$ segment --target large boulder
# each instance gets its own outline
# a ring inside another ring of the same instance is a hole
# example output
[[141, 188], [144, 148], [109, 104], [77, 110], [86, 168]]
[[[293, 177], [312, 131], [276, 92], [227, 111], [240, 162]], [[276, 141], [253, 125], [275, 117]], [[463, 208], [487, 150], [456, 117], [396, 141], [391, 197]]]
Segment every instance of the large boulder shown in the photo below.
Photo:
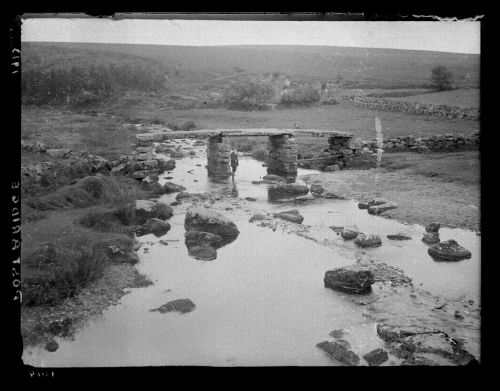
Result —
[[185, 229], [188, 231], [197, 231], [208, 232], [224, 236], [235, 236], [239, 234], [239, 231], [234, 222], [229, 219], [220, 213], [207, 208], [194, 207], [189, 209], [186, 214], [185, 221]]
[[163, 203], [155, 201], [147, 200], [136, 200], [135, 205], [135, 217], [138, 224], [144, 224], [148, 219], [152, 218], [156, 218], [164, 220], [170, 218], [173, 214], [173, 208]]
[[373, 247], [377, 247], [382, 245], [382, 242], [380, 237], [376, 235], [373, 235], [359, 234], [355, 240], [354, 243], [358, 246], [364, 248]]
[[170, 224], [160, 219], [156, 218], [150, 218], [142, 225], [136, 228], [136, 232], [137, 236], [142, 236], [148, 234], [153, 234], [158, 237], [165, 235], [170, 229]]
[[193, 311], [196, 307], [192, 301], [188, 299], [178, 299], [169, 302], [155, 309], [151, 309], [150, 311], [157, 311], [161, 313], [174, 312], [185, 313]]
[[278, 218], [295, 223], [300, 224], [303, 222], [304, 218], [299, 212], [298, 210], [288, 210], [290, 211], [285, 211], [273, 214], [274, 217]]
[[456, 261], [471, 258], [471, 252], [461, 246], [454, 240], [451, 239], [446, 241], [435, 244], [429, 247], [428, 253], [433, 259], [443, 261]]
[[375, 277], [373, 272], [369, 267], [357, 264], [336, 268], [325, 273], [324, 281], [325, 287], [351, 293], [365, 293], [371, 290], [371, 286], [375, 281]]
[[320, 349], [326, 353], [329, 357], [345, 365], [353, 366], [357, 366], [359, 364], [360, 360], [359, 356], [351, 350], [350, 344], [344, 340], [338, 340], [333, 342], [328, 341], [324, 341], [317, 344], [316, 347]]
[[394, 209], [398, 207], [398, 203], [391, 201], [389, 201], [383, 204], [379, 205], [368, 206], [368, 213], [374, 215], [378, 215], [386, 211]]
[[170, 182], [166, 182], [164, 185], [164, 189], [166, 194], [169, 194], [177, 192], [181, 192], [185, 190], [186, 190], [186, 188], [180, 185]]
[[153, 192], [155, 194], [162, 194], [164, 193], [164, 189], [162, 185], [160, 184], [150, 176], [148, 176], [141, 181], [141, 189], [149, 192]]

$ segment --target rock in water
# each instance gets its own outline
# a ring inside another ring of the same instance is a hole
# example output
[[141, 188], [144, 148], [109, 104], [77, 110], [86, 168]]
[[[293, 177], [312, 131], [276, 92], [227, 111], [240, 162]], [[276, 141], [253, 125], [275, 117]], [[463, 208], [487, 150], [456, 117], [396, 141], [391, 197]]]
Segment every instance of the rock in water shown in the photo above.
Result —
[[245, 197], [245, 200], [252, 202], [257, 201], [257, 199], [253, 197]]
[[199, 245], [193, 245], [188, 246], [188, 254], [198, 260], [202, 260], [206, 261], [215, 260], [217, 256], [217, 252], [215, 248], [214, 248], [208, 244], [201, 244]]
[[176, 199], [178, 201], [184, 199], [190, 198], [191, 196], [192, 195], [188, 192], [186, 192], [182, 191], [177, 194]]
[[325, 190], [320, 184], [312, 184], [310, 188], [311, 193], [318, 195], [322, 194]]
[[398, 206], [397, 202], [390, 201], [383, 204], [370, 206], [368, 208], [368, 213], [374, 215], [378, 215], [389, 210], [396, 209]]
[[358, 235], [354, 242], [357, 246], [364, 248], [373, 247], [377, 247], [382, 245], [382, 242], [380, 237], [376, 235], [372, 235], [358, 234]]
[[176, 299], [178, 300], [171, 301], [155, 309], [149, 311], [159, 311], [160, 313], [175, 312], [185, 313], [190, 312], [194, 310], [196, 306], [191, 300], [187, 299]]
[[390, 234], [386, 236], [388, 239], [393, 240], [411, 240], [411, 237], [407, 235], [400, 233], [396, 233], [398, 234]]
[[251, 223], [255, 221], [261, 221], [266, 219], [267, 218], [266, 215], [259, 213], [255, 213], [249, 220], [250, 224]]
[[55, 352], [59, 347], [58, 343], [54, 340], [50, 340], [50, 341], [46, 343], [45, 348], [47, 351], [51, 352]]
[[450, 239], [450, 240], [435, 244], [428, 248], [428, 252], [431, 257], [436, 260], [445, 261], [456, 261], [471, 258], [471, 252], [468, 250], [462, 247], [454, 240]]
[[150, 218], [142, 225], [137, 228], [136, 231], [137, 236], [141, 236], [152, 233], [157, 237], [163, 236], [169, 231], [171, 227], [169, 223], [167, 223], [162, 220], [155, 218]]
[[285, 211], [278, 213], [273, 214], [273, 216], [285, 220], [295, 223], [300, 224], [303, 222], [304, 218], [302, 215], [300, 215], [298, 210], [291, 210], [289, 211]]
[[357, 237], [359, 232], [357, 226], [353, 225], [354, 226], [348, 226], [344, 228], [341, 234], [344, 240], [351, 240], [356, 238]]
[[181, 192], [185, 190], [186, 190], [186, 188], [180, 185], [170, 182], [166, 182], [164, 185], [164, 189], [166, 194], [169, 194], [177, 192]]
[[310, 189], [306, 186], [297, 184], [282, 184], [284, 185], [279, 185], [272, 187], [268, 188], [268, 197], [271, 201], [274, 200], [290, 198], [308, 194]]
[[440, 223], [436, 222], [432, 222], [425, 227], [425, 231], [429, 233], [436, 233], [439, 231], [440, 227]]
[[194, 207], [189, 209], [186, 214], [185, 221], [185, 229], [188, 231], [196, 231], [209, 232], [223, 236], [235, 236], [239, 234], [239, 231], [234, 222], [229, 219], [220, 213], [207, 208]]
[[271, 181], [283, 181], [286, 179], [282, 177], [277, 175], [271, 174], [267, 174], [269, 175], [265, 175], [261, 178], [264, 180]]
[[334, 342], [324, 341], [319, 343], [315, 346], [322, 350], [326, 353], [334, 360], [338, 361], [345, 365], [354, 366], [358, 365], [360, 360], [359, 356], [351, 350], [348, 342], [343, 340], [338, 340]]
[[361, 209], [367, 209], [369, 208], [369, 204], [366, 202], [359, 202], [358, 204], [358, 208]]
[[339, 165], [328, 165], [330, 166], [326, 166], [324, 169], [325, 172], [330, 172], [339, 171], [340, 169]]
[[427, 244], [435, 244], [440, 242], [440, 238], [438, 233], [436, 232], [427, 232], [429, 233], [425, 233], [421, 241]]
[[388, 360], [388, 354], [384, 349], [380, 348], [378, 348], [364, 355], [363, 358], [368, 362], [370, 366], [378, 366]]
[[377, 206], [385, 204], [389, 202], [390, 201], [384, 198], [375, 198], [368, 202], [368, 207], [375, 206]]
[[160, 202], [153, 201], [147, 200], [136, 200], [135, 205], [135, 216], [138, 224], [143, 224], [150, 218], [166, 219], [170, 218], [173, 214], [173, 209], [169, 206]]
[[365, 293], [371, 290], [371, 286], [375, 281], [375, 277], [373, 272], [369, 267], [357, 264], [336, 268], [325, 273], [324, 280], [325, 287], [351, 293]]
[[219, 235], [207, 232], [197, 231], [185, 231], [185, 242], [192, 244], [210, 244], [217, 243], [222, 241], [222, 237]]

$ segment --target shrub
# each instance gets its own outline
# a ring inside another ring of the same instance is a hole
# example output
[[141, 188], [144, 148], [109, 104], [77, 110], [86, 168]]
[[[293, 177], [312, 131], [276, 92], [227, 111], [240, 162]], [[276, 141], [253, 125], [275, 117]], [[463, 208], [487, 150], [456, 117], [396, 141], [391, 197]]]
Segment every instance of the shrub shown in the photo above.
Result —
[[447, 67], [441, 65], [434, 67], [431, 71], [431, 80], [435, 88], [439, 90], [439, 91], [450, 90], [452, 89], [452, 82], [453, 76], [451, 72]]
[[319, 91], [308, 84], [301, 84], [294, 89], [289, 90], [284, 93], [281, 98], [281, 102], [285, 104], [308, 104], [320, 101], [320, 95]]
[[232, 109], [248, 110], [261, 109], [265, 109], [270, 99], [272, 98], [273, 92], [272, 85], [254, 80], [246, 81], [233, 82], [224, 94], [224, 99], [228, 107]]

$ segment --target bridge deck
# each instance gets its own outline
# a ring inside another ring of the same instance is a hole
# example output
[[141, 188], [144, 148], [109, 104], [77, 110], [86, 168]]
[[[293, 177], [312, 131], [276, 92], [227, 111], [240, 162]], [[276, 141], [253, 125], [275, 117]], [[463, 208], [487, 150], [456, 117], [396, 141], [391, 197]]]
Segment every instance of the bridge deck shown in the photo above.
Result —
[[292, 135], [292, 136], [301, 135], [312, 135], [318, 137], [333, 136], [351, 138], [354, 136], [349, 133], [330, 130], [298, 129], [284, 129], [262, 128], [258, 128], [256, 129], [208, 129], [185, 131], [165, 131], [161, 132], [137, 134], [136, 138], [141, 141], [159, 141], [171, 139], [196, 138], [206, 138], [214, 136], [222, 135], [230, 137], [263, 136]]

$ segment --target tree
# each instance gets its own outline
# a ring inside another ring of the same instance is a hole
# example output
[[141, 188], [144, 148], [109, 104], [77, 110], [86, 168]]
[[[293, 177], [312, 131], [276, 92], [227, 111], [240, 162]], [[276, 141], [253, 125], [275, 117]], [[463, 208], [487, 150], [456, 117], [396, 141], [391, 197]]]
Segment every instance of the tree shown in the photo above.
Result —
[[433, 84], [439, 91], [448, 90], [452, 89], [452, 85], [451, 85], [453, 78], [452, 72], [445, 66], [440, 65], [435, 67], [431, 71], [432, 75], [431, 80]]

